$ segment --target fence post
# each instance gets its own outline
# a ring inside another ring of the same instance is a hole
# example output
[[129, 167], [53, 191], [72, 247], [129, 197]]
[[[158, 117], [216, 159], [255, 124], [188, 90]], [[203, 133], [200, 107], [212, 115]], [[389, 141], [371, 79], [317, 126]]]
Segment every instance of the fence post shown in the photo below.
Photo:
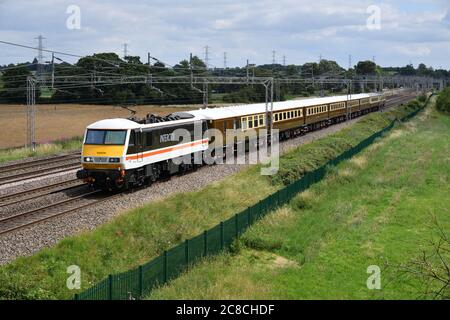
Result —
[[113, 278], [111, 274], [108, 277], [109, 281], [108, 286], [109, 284], [109, 292], [108, 292], [109, 294], [108, 299], [110, 300], [114, 300], [112, 299], [113, 295]]
[[189, 241], [187, 238], [185, 241], [185, 251], [186, 265], [189, 265]]
[[167, 264], [167, 251], [165, 250], [163, 254], [163, 267], [164, 283], [168, 282], [167, 281], [168, 272], [167, 271], [168, 267]]
[[238, 214], [236, 214], [235, 217], [235, 232], [237, 238], [239, 234], [238, 225]]
[[139, 298], [142, 298], [143, 294], [143, 267], [141, 264], [138, 268], [139, 274]]
[[204, 256], [206, 256], [208, 251], [207, 244], [207, 231], [204, 231]]
[[247, 210], [247, 218], [248, 226], [246, 227], [250, 227], [251, 223], [251, 207], [248, 207]]
[[220, 223], [220, 229], [221, 245], [221, 250], [225, 249], [224, 248], [224, 225], [222, 220]]

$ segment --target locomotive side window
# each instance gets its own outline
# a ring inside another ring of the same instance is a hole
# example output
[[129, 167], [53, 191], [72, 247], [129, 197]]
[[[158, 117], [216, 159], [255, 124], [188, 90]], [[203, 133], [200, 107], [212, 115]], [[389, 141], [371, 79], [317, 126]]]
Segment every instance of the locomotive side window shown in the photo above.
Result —
[[135, 135], [133, 131], [130, 132], [129, 145], [128, 143], [129, 147], [134, 147], [135, 145]]
[[145, 132], [144, 146], [147, 147], [148, 147], [152, 146], [153, 142], [152, 144], [152, 132]]

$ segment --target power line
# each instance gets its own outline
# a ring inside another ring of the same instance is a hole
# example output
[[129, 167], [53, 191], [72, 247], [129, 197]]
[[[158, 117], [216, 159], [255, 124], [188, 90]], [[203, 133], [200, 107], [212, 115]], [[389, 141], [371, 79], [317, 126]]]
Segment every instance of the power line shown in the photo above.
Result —
[[[46, 49], [42, 49], [42, 52], [55, 53], [53, 54], [67, 56], [77, 58], [84, 58], [88, 56], [84, 56], [67, 52], [58, 51]], [[90, 58], [97, 61], [101, 61], [110, 64], [116, 64], [131, 65], [135, 66], [134, 64], [124, 61], [118, 61], [99, 58], [92, 55]], [[26, 45], [0, 40], [0, 43], [13, 46], [29, 49], [34, 50], [38, 50], [38, 48]], [[174, 67], [169, 64], [162, 61], [154, 57], [151, 57], [152, 59], [165, 65], [165, 66]], [[160, 68], [167, 68], [165, 67], [158, 67]], [[152, 66], [156, 67], [157, 69], [157, 66]]]
[[224, 52], [224, 65], [223, 66], [225, 70], [227, 67], [227, 52]]
[[274, 50], [272, 50], [272, 64], [275, 64], [276, 62], [276, 51]]

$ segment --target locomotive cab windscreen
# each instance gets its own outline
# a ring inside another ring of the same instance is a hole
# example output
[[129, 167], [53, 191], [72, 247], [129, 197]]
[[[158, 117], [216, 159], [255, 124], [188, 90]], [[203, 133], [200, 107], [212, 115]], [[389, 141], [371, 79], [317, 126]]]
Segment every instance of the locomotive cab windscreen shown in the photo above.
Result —
[[126, 140], [127, 130], [108, 130], [92, 129], [88, 129], [86, 135], [85, 144], [94, 145], [124, 145]]

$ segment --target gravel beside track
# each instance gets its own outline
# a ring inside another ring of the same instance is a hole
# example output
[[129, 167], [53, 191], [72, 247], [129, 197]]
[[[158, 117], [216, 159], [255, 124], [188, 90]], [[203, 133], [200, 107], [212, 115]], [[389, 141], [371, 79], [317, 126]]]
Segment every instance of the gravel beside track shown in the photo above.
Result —
[[[130, 209], [140, 206], [147, 203], [165, 198], [176, 193], [195, 191], [237, 172], [248, 165], [235, 165], [222, 165], [206, 166], [183, 176], [175, 176], [167, 181], [158, 182], [149, 187], [129, 193], [125, 193], [106, 201], [87, 208], [40, 223], [16, 230], [10, 233], [0, 235], [0, 264], [4, 264], [20, 256], [30, 255], [45, 247], [52, 246], [65, 237], [93, 229]], [[281, 142], [280, 147], [281, 154], [295, 147], [321, 138], [351, 125], [364, 118], [364, 116], [355, 119], [312, 132], [300, 137]], [[51, 183], [72, 179], [74, 175], [74, 170], [70, 173], [36, 179], [32, 181], [27, 180], [27, 184], [17, 184], [9, 185], [5, 188], [0, 188], [0, 195], [21, 191]], [[73, 195], [76, 190], [72, 190], [48, 195], [43, 197], [21, 203], [20, 208], [14, 207], [14, 212], [29, 210], [47, 204], [63, 200]], [[0, 217], [11, 215], [13, 208], [0, 208]]]

